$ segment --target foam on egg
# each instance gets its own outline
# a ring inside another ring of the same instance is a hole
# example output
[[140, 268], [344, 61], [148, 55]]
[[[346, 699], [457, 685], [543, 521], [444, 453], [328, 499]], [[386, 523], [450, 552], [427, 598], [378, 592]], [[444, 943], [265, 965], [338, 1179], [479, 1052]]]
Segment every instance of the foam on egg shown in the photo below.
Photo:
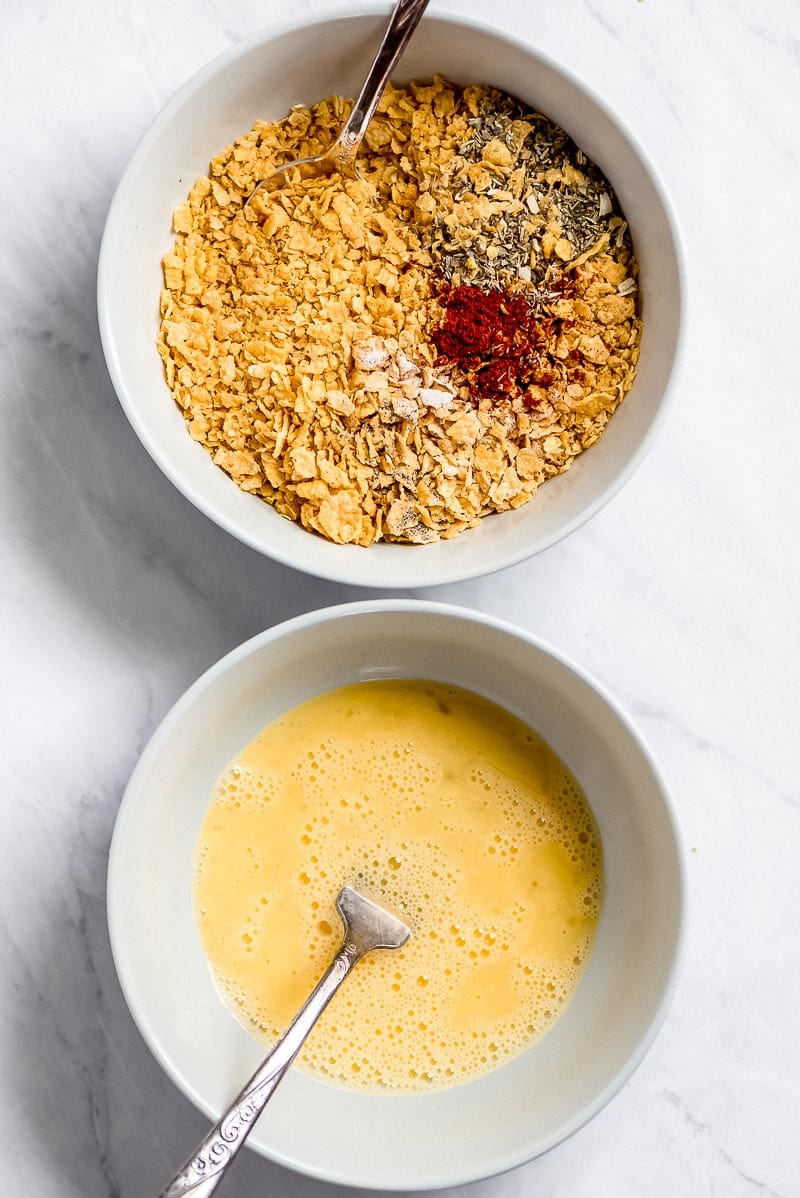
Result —
[[575, 779], [541, 738], [512, 715], [477, 695], [436, 682], [393, 680], [358, 684], [320, 695], [274, 721], [231, 764], [218, 781], [196, 848], [194, 890], [198, 927], [222, 995], [238, 1017], [265, 1042], [273, 1042], [292, 1018], [334, 955], [342, 933], [334, 898], [345, 883], [394, 906], [414, 929], [411, 941], [401, 950], [374, 952], [362, 961], [322, 1018], [302, 1053], [301, 1065], [317, 1077], [362, 1089], [425, 1090], [468, 1080], [518, 1055], [548, 1030], [567, 1007], [589, 958], [602, 902], [602, 850], [592, 812]]

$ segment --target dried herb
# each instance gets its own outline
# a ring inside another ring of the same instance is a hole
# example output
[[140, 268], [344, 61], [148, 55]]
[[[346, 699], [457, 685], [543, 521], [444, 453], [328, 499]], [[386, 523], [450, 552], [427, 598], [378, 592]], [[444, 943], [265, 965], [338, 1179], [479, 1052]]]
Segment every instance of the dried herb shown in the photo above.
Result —
[[[469, 229], [460, 228], [454, 236], [446, 216], [434, 221], [431, 238], [439, 267], [446, 279], [455, 284], [466, 282], [485, 288], [506, 288], [517, 283], [530, 292], [532, 304], [541, 307], [553, 302], [551, 283], [576, 259], [594, 247], [604, 235], [619, 247], [628, 230], [616, 207], [614, 194], [605, 177], [560, 127], [508, 95], [493, 90], [481, 103], [476, 114], [468, 120], [472, 136], [458, 148], [464, 165], [456, 175], [455, 203], [476, 194], [493, 202], [490, 216], [475, 219]], [[493, 167], [491, 151], [498, 143], [509, 151], [509, 166]]]

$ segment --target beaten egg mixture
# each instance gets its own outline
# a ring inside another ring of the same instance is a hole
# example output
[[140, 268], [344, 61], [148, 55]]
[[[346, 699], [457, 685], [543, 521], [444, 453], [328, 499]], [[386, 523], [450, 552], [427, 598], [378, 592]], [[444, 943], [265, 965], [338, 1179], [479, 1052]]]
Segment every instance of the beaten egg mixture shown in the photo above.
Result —
[[231, 763], [219, 779], [196, 845], [194, 895], [198, 928], [220, 991], [237, 1017], [265, 1043], [274, 1043], [307, 997], [337, 950], [342, 930], [334, 899], [345, 883], [395, 907], [414, 931], [403, 950], [374, 952], [362, 961], [321, 1019], [299, 1058], [300, 1066], [319, 1078], [365, 1090], [424, 1091], [466, 1081], [518, 1055], [546, 1032], [565, 1010], [590, 956], [602, 901], [602, 849], [595, 821], [578, 783], [544, 741], [518, 719], [480, 696], [443, 684], [411, 680], [388, 680], [352, 685], [317, 696], [270, 723]]

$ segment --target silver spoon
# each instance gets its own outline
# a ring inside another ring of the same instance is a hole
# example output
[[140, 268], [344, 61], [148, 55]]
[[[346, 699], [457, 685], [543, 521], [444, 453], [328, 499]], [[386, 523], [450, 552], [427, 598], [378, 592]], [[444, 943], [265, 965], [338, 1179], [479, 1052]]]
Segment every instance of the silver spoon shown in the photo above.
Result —
[[359, 148], [391, 73], [428, 6], [429, 0], [397, 0], [381, 44], [357, 99], [343, 128], [335, 142], [323, 154], [287, 163], [258, 184], [243, 202], [246, 206], [261, 188], [271, 192], [283, 185], [289, 172], [299, 171], [301, 179], [337, 173], [348, 178], [358, 178], [356, 158]]
[[286, 1031], [236, 1099], [197, 1147], [188, 1161], [162, 1193], [161, 1198], [206, 1198], [215, 1191], [227, 1169], [244, 1143], [260, 1113], [287, 1071], [321, 1014], [347, 975], [366, 953], [379, 948], [393, 949], [403, 947], [412, 931], [397, 918], [350, 887], [344, 887], [338, 895], [336, 905], [344, 925], [344, 937], [340, 948], [328, 969]]

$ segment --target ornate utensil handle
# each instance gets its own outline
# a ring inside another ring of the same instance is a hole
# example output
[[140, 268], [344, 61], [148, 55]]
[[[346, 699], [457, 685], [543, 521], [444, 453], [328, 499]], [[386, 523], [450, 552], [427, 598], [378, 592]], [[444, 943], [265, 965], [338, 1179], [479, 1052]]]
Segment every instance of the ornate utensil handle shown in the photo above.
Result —
[[328, 969], [285, 1033], [230, 1107], [197, 1147], [189, 1160], [163, 1192], [160, 1198], [206, 1198], [216, 1190], [224, 1172], [244, 1143], [256, 1119], [278, 1085], [336, 990], [366, 950], [348, 936]]
[[428, 6], [429, 0], [397, 0], [378, 52], [346, 123], [331, 152], [341, 173], [351, 174], [358, 149], [391, 73]]

